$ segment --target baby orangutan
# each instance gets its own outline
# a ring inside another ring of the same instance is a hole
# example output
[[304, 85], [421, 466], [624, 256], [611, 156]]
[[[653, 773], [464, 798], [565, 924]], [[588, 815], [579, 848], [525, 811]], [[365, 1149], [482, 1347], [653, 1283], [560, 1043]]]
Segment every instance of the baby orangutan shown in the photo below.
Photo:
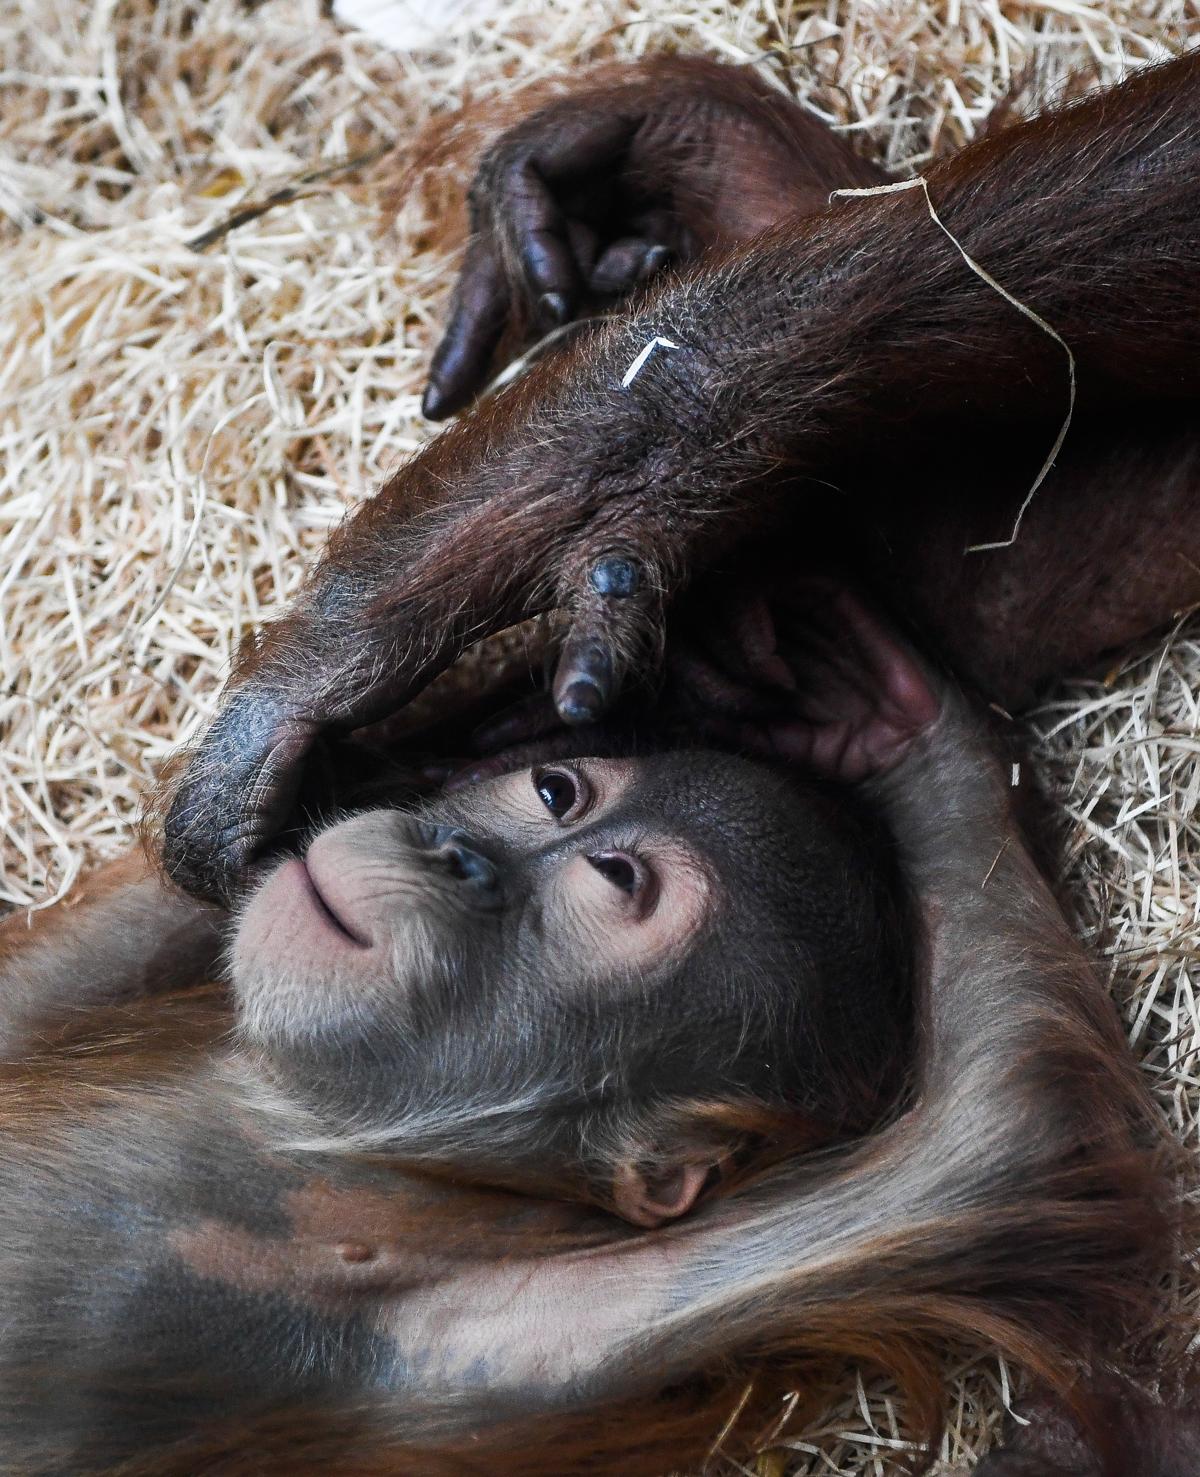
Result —
[[[832, 595], [836, 648], [811, 633], [791, 730], [809, 724], [815, 754], [871, 754], [872, 775], [853, 804], [836, 794], [837, 760], [820, 781], [709, 752], [552, 763], [442, 795], [410, 810], [372, 809], [325, 828], [296, 856], [268, 863], [233, 914], [227, 956], [235, 1029], [216, 990], [154, 995], [155, 984], [209, 971], [215, 915], [128, 871], [33, 921], [12, 917], [4, 931], [5, 1134], [0, 1142], [0, 1470], [25, 1473], [607, 1473], [651, 1477], [700, 1459], [755, 1372], [732, 1451], [777, 1421], [782, 1391], [802, 1390], [795, 1430], [853, 1361], [893, 1371], [912, 1395], [916, 1435], [932, 1436], [938, 1413], [937, 1351], [947, 1339], [984, 1336], [1063, 1394], [1076, 1362], [1136, 1311], [1168, 1237], [1146, 1098], [1110, 1003], [1037, 872], [1010, 815], [1010, 789], [979, 722], [953, 689], [933, 681], [849, 596]], [[916, 1040], [907, 1084], [899, 1067], [906, 1036], [895, 885], [865, 802], [889, 828], [919, 937]], [[133, 986], [148, 992], [129, 1006], [103, 1006]]]

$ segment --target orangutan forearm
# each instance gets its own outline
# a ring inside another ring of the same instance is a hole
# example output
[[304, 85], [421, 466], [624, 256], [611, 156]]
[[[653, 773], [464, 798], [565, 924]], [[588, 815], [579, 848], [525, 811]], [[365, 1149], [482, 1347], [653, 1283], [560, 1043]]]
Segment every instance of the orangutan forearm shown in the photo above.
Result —
[[[944, 425], [1006, 427], [1005, 439], [1044, 445], [1067, 406], [1067, 360], [1062, 345], [968, 267], [914, 192], [835, 202], [826, 214], [791, 223], [671, 287], [482, 407], [432, 444], [341, 528], [290, 615], [269, 631], [179, 785], [166, 830], [167, 867], [184, 887], [225, 897], [254, 852], [286, 815], [305, 756], [322, 727], [351, 729], [391, 713], [475, 639], [542, 608], [563, 606], [573, 618], [553, 685], [559, 712], [569, 723], [595, 718], [654, 642], [665, 600], [738, 537], [773, 525], [803, 529], [802, 503], [825, 497], [823, 482], [802, 491], [793, 479], [862, 455], [865, 437], [888, 438], [898, 456]], [[1079, 386], [1078, 413], [1119, 402], [1124, 414], [1186, 394], [1200, 341], [1199, 169], [1193, 116], [1200, 101], [1200, 59], [1187, 57], [1081, 105], [983, 140], [929, 173], [929, 191], [941, 218], [972, 256], [1071, 345]], [[886, 513], [895, 482], [874, 488], [870, 503]], [[1171, 586], [1158, 619], [1168, 619], [1178, 591]], [[1007, 505], [1008, 491], [986, 484], [988, 496]]]

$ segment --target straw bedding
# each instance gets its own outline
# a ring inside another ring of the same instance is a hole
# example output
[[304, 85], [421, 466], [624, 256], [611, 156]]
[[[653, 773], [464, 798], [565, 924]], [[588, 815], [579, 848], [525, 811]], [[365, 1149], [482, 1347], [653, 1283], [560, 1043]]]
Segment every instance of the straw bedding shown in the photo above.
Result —
[[[394, 210], [398, 156], [431, 117], [537, 78], [569, 78], [584, 62], [677, 46], [755, 62], [893, 167], [910, 171], [967, 140], [1018, 79], [1028, 101], [1109, 79], [1200, 35], [1200, 11], [1188, 0], [749, 0], [738, 8], [718, 0], [500, 0], [473, 25], [416, 58], [394, 55], [335, 23], [315, 0], [95, 0], [5, 0], [0, 18], [0, 728], [0, 899], [28, 908], [60, 896], [87, 864], [120, 848], [158, 762], [210, 715], [240, 634], [280, 609], [331, 525], [429, 434], [418, 413], [418, 393], [453, 269], [462, 181], [444, 170]], [[1064, 685], [1027, 722], [1064, 817], [1061, 859], [1082, 932], [1103, 958], [1153, 1087], [1180, 1137], [1195, 1145], [1200, 1108], [1196, 939], [1200, 923], [1200, 623], [1194, 618], [1098, 680]], [[785, 1433], [760, 1474], [891, 1472], [903, 1424], [885, 1386], [861, 1385], [811, 1440]], [[950, 1370], [946, 1470], [988, 1449], [1010, 1396], [1009, 1373], [983, 1357]], [[1172, 1343], [1188, 1344], [1198, 1288], [1188, 1279], [1172, 1293]], [[284, 190], [289, 198], [229, 231], [230, 215]], [[202, 251], [188, 243], [217, 227], [218, 239]]]

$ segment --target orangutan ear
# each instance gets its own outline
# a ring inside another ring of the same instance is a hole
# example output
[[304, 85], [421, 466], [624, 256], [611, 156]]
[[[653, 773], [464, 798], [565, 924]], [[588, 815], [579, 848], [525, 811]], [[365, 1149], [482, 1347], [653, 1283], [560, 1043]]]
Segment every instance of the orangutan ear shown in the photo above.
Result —
[[613, 1205], [618, 1215], [633, 1224], [652, 1229], [684, 1215], [692, 1208], [709, 1179], [716, 1162], [684, 1162], [671, 1167], [655, 1168], [628, 1162], [618, 1167], [613, 1180]]

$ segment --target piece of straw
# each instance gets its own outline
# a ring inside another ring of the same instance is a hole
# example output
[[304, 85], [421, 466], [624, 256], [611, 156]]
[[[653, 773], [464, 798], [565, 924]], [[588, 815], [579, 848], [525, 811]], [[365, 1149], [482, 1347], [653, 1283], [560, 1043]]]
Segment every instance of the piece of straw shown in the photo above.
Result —
[[1076, 398], [1076, 362], [1072, 350], [1058, 332], [1027, 304], [1018, 299], [969, 254], [935, 209], [925, 176], [917, 176], [909, 180], [868, 188], [844, 188], [833, 191], [830, 198], [882, 195], [904, 192], [916, 188], [921, 189], [930, 218], [950, 241], [969, 269], [1014, 308], [1060, 345], [1066, 355], [1068, 380], [1066, 413], [1052, 446], [1018, 509], [1009, 537], [1005, 540], [968, 545], [965, 552], [970, 553], [1009, 548], [1015, 543], [1025, 514], [1057, 458], [1072, 423]]

